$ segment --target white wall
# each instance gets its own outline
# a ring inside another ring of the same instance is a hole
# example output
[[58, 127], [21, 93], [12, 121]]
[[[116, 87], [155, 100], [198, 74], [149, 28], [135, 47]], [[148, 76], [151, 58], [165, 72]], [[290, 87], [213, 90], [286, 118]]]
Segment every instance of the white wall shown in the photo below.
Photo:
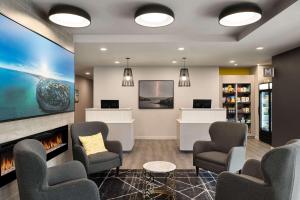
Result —
[[[70, 50], [73, 51], [74, 47], [73, 43], [72, 36], [59, 27], [49, 23], [45, 20], [41, 19], [43, 18], [38, 15], [39, 11], [35, 9], [34, 5], [32, 4], [30, 0], [0, 0], [0, 12], [5, 15], [52, 40]], [[36, 133], [55, 128], [61, 126], [69, 124], [74, 122], [74, 112], [41, 117], [23, 120], [8, 122], [4, 123], [0, 123], [0, 143], [31, 135]], [[16, 180], [0, 189], [0, 199], [19, 199], [18, 194]], [[50, 165], [61, 163], [70, 158], [69, 153], [64, 153], [47, 163]]]
[[[100, 99], [120, 99], [120, 107], [133, 109], [133, 115], [136, 120], [134, 125], [135, 129], [134, 130], [136, 138], [143, 139], [176, 139], [176, 120], [179, 115], [179, 108], [186, 107], [184, 108], [192, 107], [192, 100], [195, 98], [212, 99], [212, 107], [219, 107], [219, 74], [218, 67], [197, 67], [189, 68], [191, 80], [191, 87], [178, 87], [179, 71], [179, 67], [172, 66], [168, 67], [133, 67], [133, 74], [135, 83], [134, 87], [121, 87], [123, 68], [121, 67], [94, 67], [94, 107], [100, 107]], [[174, 109], [160, 109], [156, 110], [152, 109], [138, 109], [138, 80], [174, 80]]]

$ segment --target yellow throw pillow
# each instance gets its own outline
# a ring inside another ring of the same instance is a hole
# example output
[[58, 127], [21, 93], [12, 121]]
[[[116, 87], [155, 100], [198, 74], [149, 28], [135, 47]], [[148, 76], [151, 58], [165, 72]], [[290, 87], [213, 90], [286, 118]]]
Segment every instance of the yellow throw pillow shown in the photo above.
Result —
[[108, 150], [105, 147], [103, 138], [101, 133], [99, 133], [94, 135], [88, 136], [79, 136], [79, 140], [80, 140], [85, 150], [87, 155], [95, 154], [98, 153], [102, 152], [106, 152]]

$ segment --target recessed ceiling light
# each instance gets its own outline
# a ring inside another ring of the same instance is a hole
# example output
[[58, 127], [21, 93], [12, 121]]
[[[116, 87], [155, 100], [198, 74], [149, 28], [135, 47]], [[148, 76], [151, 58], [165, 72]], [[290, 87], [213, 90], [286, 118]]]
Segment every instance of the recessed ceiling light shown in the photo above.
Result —
[[173, 60], [172, 63], [175, 64], [178, 62], [175, 60]]
[[104, 47], [100, 48], [100, 51], [107, 51], [108, 49]]
[[186, 49], [184, 47], [180, 47], [176, 50], [183, 51]]
[[262, 16], [262, 12], [261, 8], [257, 5], [252, 3], [240, 3], [242, 4], [238, 4], [230, 6], [224, 9], [221, 13], [219, 17], [219, 23], [224, 26], [229, 26], [233, 27], [240, 26], [248, 25], [256, 22], [260, 20]]
[[237, 62], [235, 65], [234, 63], [234, 66], [238, 66]]
[[116, 61], [113, 63], [117, 64], [120, 64], [120, 61]]
[[72, 28], [84, 27], [89, 26], [91, 23], [91, 18], [89, 14], [85, 11], [77, 7], [66, 5], [59, 5], [51, 8], [48, 14], [48, 17], [50, 21], [59, 25], [67, 27], [74, 27]]
[[173, 11], [169, 8], [163, 5], [157, 4], [149, 4], [144, 6], [143, 6], [138, 9], [135, 14], [135, 22], [140, 25], [148, 27], [160, 27], [165, 26], [170, 24], [175, 20]]
[[256, 50], [263, 50], [265, 48], [263, 47], [257, 47]]
[[229, 61], [231, 64], [237, 62], [235, 60], [231, 60]]
[[90, 75], [92, 73], [88, 72], [85, 72], [86, 75]]

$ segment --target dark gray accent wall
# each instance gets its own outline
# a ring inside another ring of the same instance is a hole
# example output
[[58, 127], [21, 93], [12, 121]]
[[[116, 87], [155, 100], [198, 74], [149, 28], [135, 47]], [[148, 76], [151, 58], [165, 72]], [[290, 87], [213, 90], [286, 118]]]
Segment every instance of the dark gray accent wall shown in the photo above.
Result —
[[272, 146], [279, 146], [284, 144], [288, 141], [295, 138], [300, 138], [300, 47], [273, 57], [273, 65], [275, 69], [275, 76], [273, 79], [273, 129]]

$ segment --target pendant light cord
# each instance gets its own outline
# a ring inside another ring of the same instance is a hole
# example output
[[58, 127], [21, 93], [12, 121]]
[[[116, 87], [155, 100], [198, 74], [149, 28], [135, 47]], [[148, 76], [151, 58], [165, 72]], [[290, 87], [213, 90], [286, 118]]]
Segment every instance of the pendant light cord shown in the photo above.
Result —
[[184, 63], [184, 67], [183, 67], [185, 70], [186, 66], [186, 57], [184, 57], [182, 58]]
[[127, 62], [127, 69], [129, 66], [129, 62], [130, 58], [126, 58]]

